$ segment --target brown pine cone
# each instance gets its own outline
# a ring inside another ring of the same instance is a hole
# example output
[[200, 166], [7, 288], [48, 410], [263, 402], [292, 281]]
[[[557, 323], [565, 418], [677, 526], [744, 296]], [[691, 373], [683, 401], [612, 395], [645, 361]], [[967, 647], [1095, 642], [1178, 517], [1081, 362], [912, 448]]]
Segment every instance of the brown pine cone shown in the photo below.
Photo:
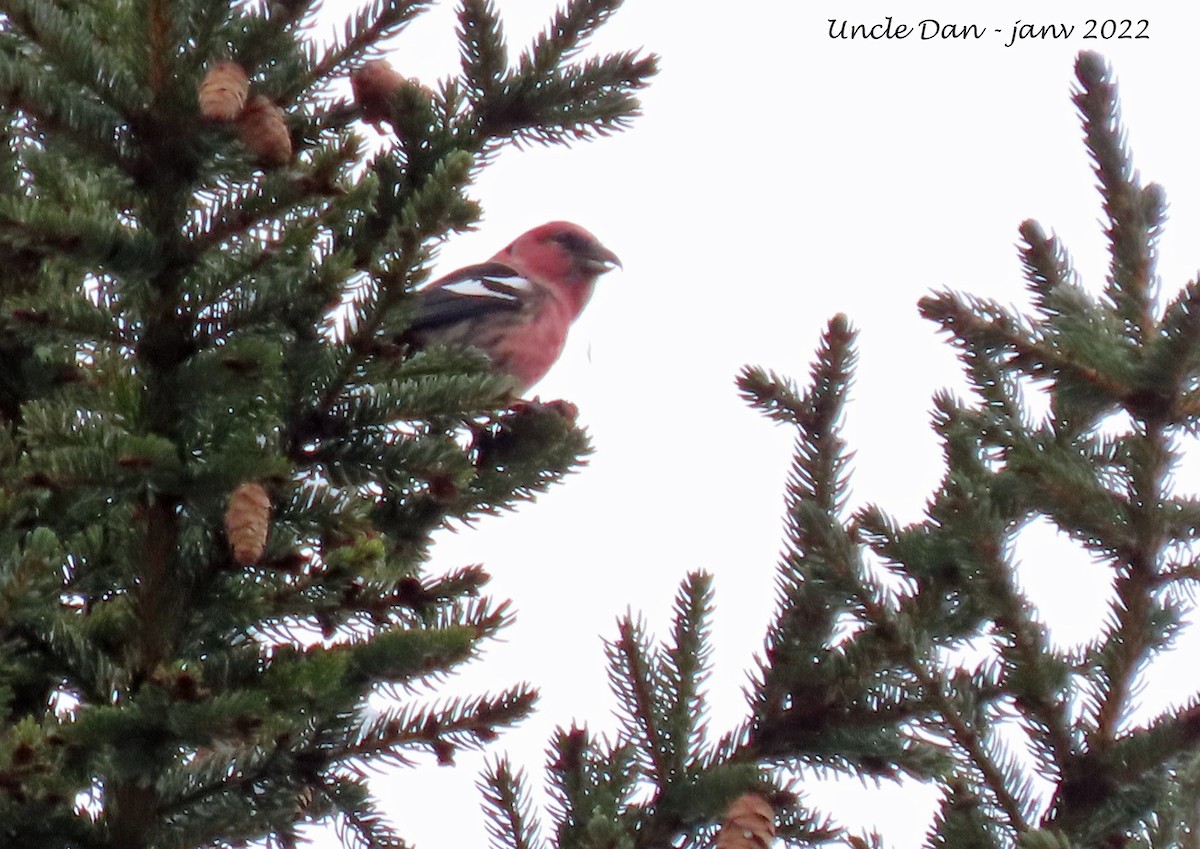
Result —
[[225, 531], [235, 560], [239, 565], [248, 566], [256, 563], [265, 551], [270, 522], [271, 501], [266, 491], [258, 482], [248, 481], [239, 485], [230, 495], [225, 515]]
[[714, 849], [767, 849], [775, 835], [775, 811], [768, 801], [759, 794], [747, 793], [734, 800], [727, 808], [722, 827], [715, 840]]
[[231, 61], [223, 61], [215, 64], [208, 71], [198, 88], [198, 97], [200, 110], [204, 117], [210, 120], [228, 122], [235, 120], [245, 107], [249, 90], [249, 81], [245, 71], [238, 63]]
[[263, 165], [283, 166], [290, 162], [292, 157], [292, 145], [283, 110], [262, 95], [255, 95], [248, 102], [238, 119], [238, 131], [241, 141]]

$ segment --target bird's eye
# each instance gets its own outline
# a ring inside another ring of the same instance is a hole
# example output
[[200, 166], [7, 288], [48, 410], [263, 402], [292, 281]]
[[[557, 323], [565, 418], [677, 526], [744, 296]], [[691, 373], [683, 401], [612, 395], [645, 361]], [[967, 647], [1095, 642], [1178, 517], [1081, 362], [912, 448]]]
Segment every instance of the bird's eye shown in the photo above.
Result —
[[584, 237], [577, 233], [567, 231], [558, 233], [553, 236], [553, 240], [560, 244], [569, 251], [576, 253], [586, 250], [587, 246], [587, 241]]

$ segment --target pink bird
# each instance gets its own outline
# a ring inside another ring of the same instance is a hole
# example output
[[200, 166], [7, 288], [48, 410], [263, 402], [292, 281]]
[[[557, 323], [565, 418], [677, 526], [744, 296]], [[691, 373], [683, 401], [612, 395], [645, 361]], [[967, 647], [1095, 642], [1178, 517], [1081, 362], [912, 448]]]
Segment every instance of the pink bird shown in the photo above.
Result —
[[548, 372], [562, 352], [570, 326], [589, 301], [598, 276], [621, 264], [617, 256], [580, 225], [555, 220], [524, 233], [485, 263], [464, 267], [440, 279], [416, 293], [417, 305], [411, 324], [399, 340], [418, 349], [433, 344], [476, 347], [489, 356], [497, 370], [511, 378], [514, 394], [524, 394]]

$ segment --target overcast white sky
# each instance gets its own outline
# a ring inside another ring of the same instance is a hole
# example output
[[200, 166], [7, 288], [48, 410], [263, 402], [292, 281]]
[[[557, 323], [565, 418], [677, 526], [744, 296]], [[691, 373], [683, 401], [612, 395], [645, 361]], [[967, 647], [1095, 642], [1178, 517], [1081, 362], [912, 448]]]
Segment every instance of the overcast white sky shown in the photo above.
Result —
[[[542, 688], [539, 714], [495, 744], [540, 780], [544, 748], [555, 725], [584, 721], [595, 731], [614, 728], [601, 641], [627, 606], [643, 613], [658, 634], [666, 633], [672, 597], [687, 570], [714, 572], [718, 606], [711, 728], [722, 732], [744, 717], [741, 685], [771, 612], [790, 437], [739, 401], [732, 380], [743, 363], [763, 364], [803, 380], [820, 330], [835, 312], [846, 312], [860, 331], [860, 368], [845, 427], [854, 457], [854, 503], [878, 502], [904, 522], [919, 520], [925, 499], [941, 475], [940, 451], [929, 425], [930, 396], [938, 387], [961, 385], [952, 351], [916, 313], [916, 300], [931, 289], [950, 287], [1021, 304], [1026, 300], [1015, 247], [1019, 222], [1034, 217], [1064, 238], [1086, 283], [1098, 288], [1106, 266], [1094, 182], [1069, 94], [1077, 51], [1097, 48], [1116, 66], [1135, 160], [1145, 178], [1164, 184], [1172, 205], [1159, 268], [1167, 292], [1185, 283], [1200, 265], [1200, 171], [1196, 51], [1200, 14], [1181, 2], [993, 3], [911, 2], [801, 3], [794, 0], [629, 0], [593, 43], [594, 53], [642, 46], [661, 55], [663, 71], [644, 95], [644, 115], [626, 134], [575, 147], [507, 150], [473, 189], [487, 213], [478, 231], [454, 240], [442, 250], [439, 272], [485, 258], [528, 227], [553, 219], [577, 220], [622, 256], [625, 268], [603, 279], [560, 364], [534, 391], [575, 401], [598, 449], [588, 468], [519, 512], [441, 538], [429, 568], [435, 572], [483, 561], [494, 576], [491, 593], [515, 601], [518, 622], [477, 667], [450, 684], [452, 693], [491, 692], [523, 679]], [[438, 768], [429, 757], [418, 768], [383, 774], [373, 785], [408, 838], [424, 849], [486, 845], [474, 783], [483, 758], [463, 754], [456, 768]], [[1072, 599], [1044, 611], [1065, 642], [1085, 639], [1102, 614], [1102, 573], [1043, 531], [1017, 546], [1034, 599]], [[874, 793], [855, 785], [810, 789], [810, 798], [851, 822], [877, 823], [895, 847], [917, 846], [927, 824], [928, 791]], [[455, 3], [445, 2], [409, 28], [388, 58], [402, 73], [431, 81], [456, 69]], [[828, 18], [873, 24], [889, 15], [898, 23], [979, 24], [987, 31], [979, 40], [833, 41]], [[526, 44], [550, 17], [557, 0], [497, 0], [512, 47]], [[1142, 696], [1149, 710], [1195, 681], [1191, 663], [1166, 663]], [[1083, 39], [1087, 19], [1147, 19], [1146, 40]], [[1015, 22], [1074, 26], [1069, 38], [1008, 43]], [[1200, 460], [1180, 470], [1179, 488], [1198, 490]], [[327, 14], [356, 9], [358, 0], [326, 0]]]

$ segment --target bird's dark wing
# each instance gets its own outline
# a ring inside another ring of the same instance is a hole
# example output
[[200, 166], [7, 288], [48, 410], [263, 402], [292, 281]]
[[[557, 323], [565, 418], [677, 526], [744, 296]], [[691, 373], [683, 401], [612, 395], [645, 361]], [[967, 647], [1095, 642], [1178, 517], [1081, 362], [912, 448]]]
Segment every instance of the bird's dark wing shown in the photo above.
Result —
[[443, 330], [453, 334], [454, 325], [492, 315], [518, 312], [527, 303], [533, 288], [529, 281], [510, 267], [501, 263], [491, 262], [461, 268], [416, 293], [417, 306], [408, 329], [401, 336], [401, 342], [422, 344], [439, 336]]

